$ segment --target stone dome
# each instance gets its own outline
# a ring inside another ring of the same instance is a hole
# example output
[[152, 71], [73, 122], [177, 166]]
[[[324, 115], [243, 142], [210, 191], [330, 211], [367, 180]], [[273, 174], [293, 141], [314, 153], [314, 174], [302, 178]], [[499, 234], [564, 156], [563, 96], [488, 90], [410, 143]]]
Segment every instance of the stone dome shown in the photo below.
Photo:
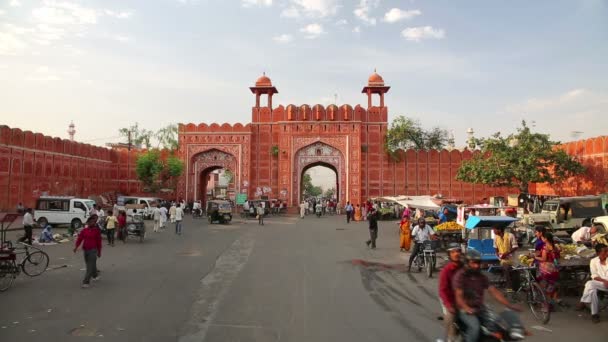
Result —
[[384, 86], [384, 82], [383, 78], [377, 73], [375, 72], [369, 77], [368, 82], [368, 86]]
[[264, 74], [256, 80], [255, 85], [257, 87], [272, 87], [271, 79], [266, 76], [264, 72]]

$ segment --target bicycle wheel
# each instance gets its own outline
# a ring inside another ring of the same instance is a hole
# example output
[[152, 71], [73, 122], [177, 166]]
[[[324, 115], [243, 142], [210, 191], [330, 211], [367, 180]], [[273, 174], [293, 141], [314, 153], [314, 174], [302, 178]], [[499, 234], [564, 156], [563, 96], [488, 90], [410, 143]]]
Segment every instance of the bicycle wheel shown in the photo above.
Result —
[[41, 274], [45, 272], [48, 266], [49, 261], [49, 257], [45, 252], [41, 251], [35, 251], [26, 257], [21, 264], [22, 269], [25, 274], [31, 277], [39, 276]]
[[0, 292], [3, 292], [10, 288], [12, 284], [15, 277], [15, 276], [12, 271], [13, 267], [10, 262], [6, 260], [2, 260], [1, 262], [0, 260]]
[[543, 324], [549, 323], [550, 318], [550, 307], [545, 295], [544, 291], [538, 283], [531, 283], [528, 291], [528, 304], [535, 318]]

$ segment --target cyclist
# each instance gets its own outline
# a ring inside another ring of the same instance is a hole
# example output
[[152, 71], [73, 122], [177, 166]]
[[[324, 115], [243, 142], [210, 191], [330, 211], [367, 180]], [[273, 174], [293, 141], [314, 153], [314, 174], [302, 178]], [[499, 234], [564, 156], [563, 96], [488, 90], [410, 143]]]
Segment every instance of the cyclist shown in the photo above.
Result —
[[452, 281], [454, 276], [458, 270], [462, 268], [461, 251], [460, 245], [457, 243], [450, 243], [447, 248], [447, 252], [450, 260], [449, 264], [444, 267], [440, 273], [439, 278], [439, 295], [443, 313], [444, 315], [444, 322], [446, 329], [446, 341], [449, 342], [455, 341], [457, 336], [454, 326], [454, 320], [456, 313], [456, 306]]
[[491, 322], [490, 317], [494, 316], [485, 305], [484, 294], [486, 290], [500, 303], [512, 310], [521, 312], [521, 308], [517, 305], [510, 303], [499, 290], [490, 284], [488, 278], [481, 271], [481, 254], [475, 250], [468, 250], [466, 256], [466, 263], [465, 267], [457, 271], [453, 279], [453, 286], [455, 297], [455, 302], [458, 309], [458, 319], [466, 327], [463, 333], [465, 342], [477, 342], [482, 325], [487, 326]]
[[414, 249], [411, 254], [409, 260], [408, 272], [411, 271], [411, 266], [415, 258], [418, 254], [422, 252], [423, 248], [424, 241], [432, 240], [436, 239], [436, 233], [426, 222], [424, 218], [420, 218], [418, 221], [418, 225], [413, 228], [411, 236], [413, 237], [415, 244]]

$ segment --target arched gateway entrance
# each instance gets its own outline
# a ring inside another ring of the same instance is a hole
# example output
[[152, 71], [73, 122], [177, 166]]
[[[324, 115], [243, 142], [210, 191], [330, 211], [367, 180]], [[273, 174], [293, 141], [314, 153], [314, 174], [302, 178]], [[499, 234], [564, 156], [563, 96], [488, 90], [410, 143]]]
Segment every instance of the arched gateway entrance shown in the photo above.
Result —
[[292, 190], [297, 196], [298, 202], [303, 199], [302, 179], [305, 172], [312, 167], [317, 166], [324, 166], [333, 170], [336, 174], [336, 196], [341, 203], [345, 203], [342, 183], [344, 182], [345, 162], [343, 155], [338, 149], [322, 142], [317, 142], [302, 148], [296, 152], [294, 159], [295, 166], [294, 187]]
[[[213, 175], [213, 171], [222, 169], [234, 174], [237, 169], [237, 160], [233, 155], [216, 149], [211, 149], [195, 155], [192, 160], [192, 163], [194, 171], [194, 201], [199, 200], [204, 204], [207, 200], [207, 194], [210, 189], [208, 189], [208, 184], [214, 184], [214, 180], [209, 178]], [[227, 185], [226, 194], [227, 192], [226, 198], [230, 198], [229, 194], [234, 194], [235, 190], [235, 182], [234, 177]]]

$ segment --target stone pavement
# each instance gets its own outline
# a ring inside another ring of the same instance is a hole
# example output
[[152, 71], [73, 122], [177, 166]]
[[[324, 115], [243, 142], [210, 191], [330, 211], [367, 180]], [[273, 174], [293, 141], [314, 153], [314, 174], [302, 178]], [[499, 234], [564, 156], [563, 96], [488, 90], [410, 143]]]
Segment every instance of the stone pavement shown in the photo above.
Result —
[[[265, 226], [258, 226], [256, 220], [236, 221], [230, 225], [209, 225], [206, 221], [186, 219], [183, 236], [177, 236], [170, 231], [150, 234], [144, 243], [133, 242], [105, 248], [99, 264], [103, 278], [86, 291], [78, 287], [84, 273], [82, 255], [71, 254], [71, 244], [42, 247], [51, 255], [51, 265], [60, 266], [37, 278], [19, 277], [11, 289], [0, 294], [3, 309], [0, 313], [0, 341], [73, 341], [88, 336], [114, 341], [392, 341], [434, 341], [442, 335], [436, 279], [427, 279], [424, 274], [404, 272], [408, 254], [399, 252], [397, 222], [380, 222], [378, 249], [370, 250], [364, 244], [368, 234], [365, 221], [346, 224], [343, 216], [307, 217], [303, 219], [291, 217], [267, 217]], [[579, 338], [587, 341], [600, 341], [608, 323], [605, 313], [601, 324], [593, 325], [586, 314], [569, 311], [555, 313], [544, 331], [530, 328], [534, 335], [528, 341], [549, 341]], [[527, 309], [523, 316], [529, 328], [535, 325]]]

